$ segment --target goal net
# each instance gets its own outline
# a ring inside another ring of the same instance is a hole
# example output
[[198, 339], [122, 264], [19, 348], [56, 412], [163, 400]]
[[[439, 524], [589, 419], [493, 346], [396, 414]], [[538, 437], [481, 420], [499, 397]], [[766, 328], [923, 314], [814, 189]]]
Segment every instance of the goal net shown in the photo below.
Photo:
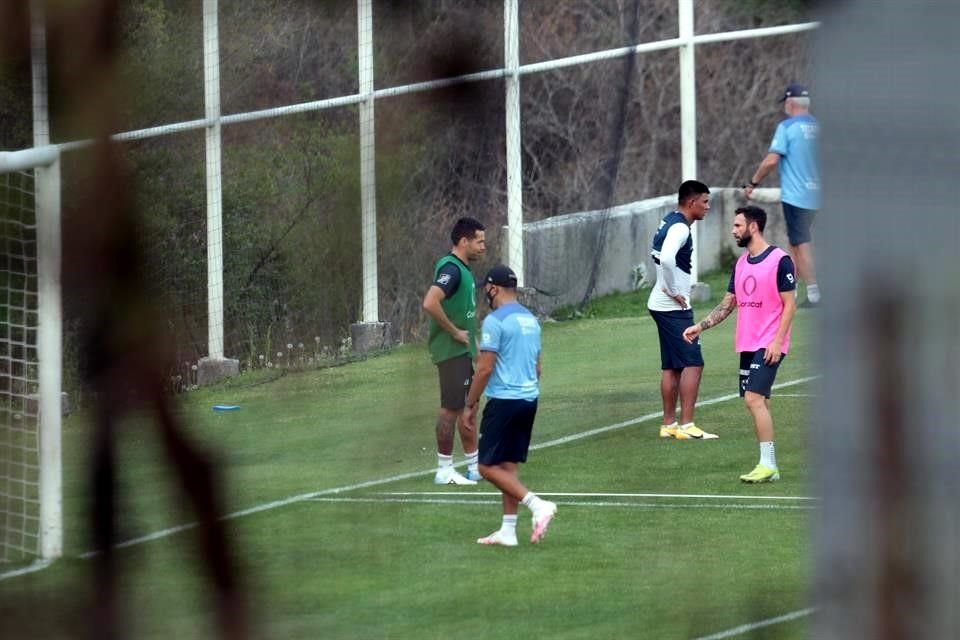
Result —
[[59, 211], [59, 167], [54, 149], [35, 149], [23, 152], [0, 153], [0, 337], [0, 566], [22, 564], [39, 559], [47, 560], [60, 556], [62, 545], [60, 482], [60, 372]]

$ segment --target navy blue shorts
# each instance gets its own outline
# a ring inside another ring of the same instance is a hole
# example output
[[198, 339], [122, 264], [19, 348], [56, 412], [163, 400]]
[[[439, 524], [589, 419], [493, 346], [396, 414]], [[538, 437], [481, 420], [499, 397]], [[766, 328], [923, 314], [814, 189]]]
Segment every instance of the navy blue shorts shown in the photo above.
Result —
[[689, 345], [683, 338], [683, 331], [694, 324], [694, 314], [692, 309], [664, 312], [649, 310], [657, 326], [658, 330], [661, 358], [661, 369], [666, 370], [677, 370], [689, 367], [703, 367], [704, 363], [699, 338]]
[[538, 400], [506, 399], [489, 398], [484, 409], [480, 428], [479, 451], [478, 463], [485, 465], [494, 465], [506, 462], [519, 463], [526, 462]]
[[787, 229], [788, 239], [791, 246], [798, 246], [812, 241], [812, 235], [811, 230], [816, 217], [817, 210], [805, 209], [783, 202], [782, 207]]
[[752, 352], [740, 352], [739, 393], [742, 398], [747, 390], [759, 394], [769, 399], [777, 372], [780, 365], [788, 354], [781, 354], [780, 361], [770, 366], [764, 362], [765, 348]]

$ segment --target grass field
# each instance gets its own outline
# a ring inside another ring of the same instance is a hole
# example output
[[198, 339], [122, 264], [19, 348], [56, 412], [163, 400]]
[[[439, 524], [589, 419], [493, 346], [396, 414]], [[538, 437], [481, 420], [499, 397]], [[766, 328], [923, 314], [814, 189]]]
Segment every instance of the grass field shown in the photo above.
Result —
[[[581, 320], [545, 324], [542, 394], [529, 463], [520, 469], [523, 480], [537, 493], [554, 494], [560, 512], [542, 544], [529, 545], [529, 516], [522, 510], [519, 548], [481, 548], [474, 540], [499, 526], [500, 502], [492, 487], [436, 487], [431, 481], [435, 460], [433, 428], [437, 399], [435, 372], [423, 345], [405, 345], [384, 356], [341, 367], [290, 374], [271, 380], [252, 374], [184, 396], [181, 406], [194, 433], [220, 451], [228, 481], [228, 501], [261, 636], [272, 638], [717, 638], [726, 637], [803, 638], [808, 634], [808, 527], [814, 501], [808, 500], [806, 410], [811, 392], [811, 311], [797, 313], [791, 352], [780, 371], [772, 403], [782, 481], [770, 485], [742, 486], [737, 476], [753, 468], [758, 454], [749, 418], [737, 395], [737, 361], [732, 351], [733, 318], [704, 335], [705, 367], [697, 422], [721, 439], [697, 442], [659, 440], [659, 359], [655, 327], [644, 311], [645, 294], [630, 294], [594, 302]], [[206, 588], [193, 550], [191, 532], [169, 529], [190, 521], [173, 489], [149, 431], [131, 420], [123, 444], [125, 572], [130, 616], [137, 638], [210, 638]], [[88, 606], [84, 473], [89, 428], [82, 414], [67, 419], [64, 438], [67, 557], [45, 570], [0, 580], [0, 629], [30, 629], [31, 637], [74, 637]], [[222, 401], [241, 405], [238, 412], [217, 415], [210, 407]], [[708, 278], [718, 300], [727, 276]], [[698, 305], [698, 318], [713, 306]]]

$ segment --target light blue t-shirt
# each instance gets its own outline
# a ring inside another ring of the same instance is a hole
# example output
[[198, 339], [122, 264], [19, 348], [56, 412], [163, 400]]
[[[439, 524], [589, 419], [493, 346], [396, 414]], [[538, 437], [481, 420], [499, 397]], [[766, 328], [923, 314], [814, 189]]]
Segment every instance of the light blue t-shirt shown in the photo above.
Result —
[[539, 382], [537, 374], [537, 363], [541, 349], [541, 328], [535, 316], [519, 303], [508, 303], [495, 310], [483, 320], [479, 350], [495, 352], [497, 356], [495, 366], [485, 391], [488, 398], [533, 400], [539, 397]]
[[799, 208], [817, 210], [820, 206], [820, 181], [817, 157], [817, 143], [819, 128], [817, 120], [811, 114], [803, 114], [781, 121], [776, 130], [768, 151], [781, 155], [779, 166], [782, 201]]

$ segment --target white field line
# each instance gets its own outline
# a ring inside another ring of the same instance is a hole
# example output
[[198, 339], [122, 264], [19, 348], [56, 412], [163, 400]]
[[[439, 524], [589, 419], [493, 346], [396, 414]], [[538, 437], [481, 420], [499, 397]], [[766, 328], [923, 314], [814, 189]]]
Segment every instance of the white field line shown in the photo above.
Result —
[[[435, 468], [427, 470], [416, 471], [354, 484], [295, 495], [282, 499], [261, 504], [225, 515], [223, 519], [235, 519], [314, 499], [318, 497], [352, 491], [391, 483], [435, 473]], [[661, 412], [656, 412], [626, 421], [586, 431], [530, 446], [531, 449], [542, 449], [579, 440], [599, 434], [620, 429], [661, 417]], [[117, 548], [123, 548], [137, 545], [167, 537], [197, 527], [196, 521], [164, 529], [118, 543]], [[698, 407], [711, 405], [739, 398], [739, 394], [730, 394], [698, 402]], [[815, 380], [818, 376], [809, 376], [774, 385], [774, 389], [786, 388]], [[20, 575], [23, 569], [10, 572], [0, 573], [0, 581]], [[88, 558], [96, 555], [95, 550], [80, 554], [79, 558]], [[464, 461], [454, 466], [465, 466]]]
[[[767, 496], [743, 495], [693, 494], [636, 493], [593, 493], [571, 492], [537, 492], [537, 496], [576, 497], [620, 497], [629, 498], [634, 497], [657, 498], [723, 499], [762, 500], [793, 500], [802, 501], [815, 500], [816, 498], [801, 496]], [[379, 492], [375, 495], [390, 496], [457, 496], [461, 495], [476, 496], [500, 496], [501, 492], [452, 491], [424, 491], [420, 492]]]
[[[810, 510], [815, 508], [811, 505], [765, 504], [722, 503], [652, 503], [613, 501], [557, 501], [560, 506], [596, 507], [647, 508], [708, 509], [771, 510]], [[385, 497], [323, 497], [311, 498], [312, 502], [342, 503], [407, 504], [448, 504], [471, 505], [501, 505], [501, 499], [484, 499], [409, 497]]]
[[790, 621], [810, 615], [815, 611], [815, 608], [807, 608], [769, 619], [743, 625], [724, 631], [719, 632], [711, 635], [698, 638], [695, 640], [720, 640], [737, 636], [762, 628]]
[[46, 560], [38, 560], [27, 566], [0, 574], [0, 580], [3, 580], [40, 571], [49, 567], [52, 561]]
[[[600, 434], [656, 419], [662, 415], [662, 410], [626, 421], [566, 436], [534, 445], [529, 448], [535, 450], [564, 444]], [[738, 393], [718, 397], [696, 403], [697, 408], [720, 403], [740, 397]], [[772, 389], [779, 389], [806, 383], [815, 380], [817, 376], [806, 377], [774, 385]]]

